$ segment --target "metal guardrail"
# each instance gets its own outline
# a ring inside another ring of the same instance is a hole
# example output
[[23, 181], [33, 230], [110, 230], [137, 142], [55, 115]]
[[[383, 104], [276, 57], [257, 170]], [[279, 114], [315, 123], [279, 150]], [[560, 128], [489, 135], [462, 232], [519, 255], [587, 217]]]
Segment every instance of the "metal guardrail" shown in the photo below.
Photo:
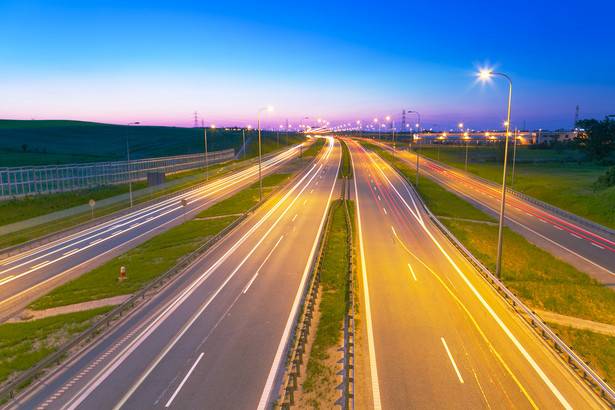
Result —
[[593, 389], [598, 391], [603, 399], [607, 400], [611, 407], [615, 407], [615, 390], [600, 377], [597, 372], [560, 339], [542, 320], [515, 295], [494, 275], [463, 246], [429, 210], [411, 182], [394, 165], [393, 168], [411, 189], [432, 221], [470, 264], [491, 284], [504, 299], [508, 303], [522, 316], [541, 337], [550, 341], [557, 352], [567, 358], [568, 365]]
[[[603, 233], [615, 238], [615, 230], [609, 228], [571, 213], [521, 193], [510, 188], [506, 188], [507, 193], [532, 203], [542, 208], [564, 217], [573, 221], [575, 221], [595, 230]], [[446, 164], [428, 158], [429, 161], [437, 163], [441, 167], [445, 168], [449, 171], [464, 174], [465, 176], [479, 181], [501, 191], [501, 184], [480, 177], [460, 170]]]
[[[0, 259], [8, 257], [25, 251], [66, 237], [103, 224], [112, 220], [129, 214], [130, 213], [141, 210], [145, 208], [183, 195], [193, 190], [199, 189], [225, 176], [223, 175], [188, 187], [139, 204], [103, 216], [62, 230], [51, 234], [0, 250]], [[228, 171], [247, 166], [257, 161], [255, 158], [245, 163], [235, 164], [229, 167]], [[89, 211], [85, 211], [83, 215], [89, 215]]]
[[347, 238], [349, 266], [348, 266], [346, 286], [346, 311], [344, 323], [344, 368], [343, 372], [344, 386], [342, 393], [343, 408], [353, 410], [355, 406], [354, 384], [355, 376], [355, 331], [354, 308], [354, 247], [353, 226], [348, 209], [349, 191], [350, 186], [348, 182], [348, 177], [344, 177], [344, 181], [348, 189], [348, 194], [344, 198], [344, 190], [342, 186], [342, 197], [348, 234]]
[[15, 392], [26, 382], [32, 379], [37, 379], [38, 375], [55, 362], [59, 364], [63, 357], [69, 353], [71, 349], [92, 338], [100, 331], [118, 317], [121, 317], [123, 312], [133, 306], [140, 298], [144, 299], [147, 293], [158, 286], [163, 285], [165, 281], [182, 272], [227, 235], [275, 194], [280, 190], [295, 180], [300, 173], [316, 160], [316, 156], [312, 161], [301, 168], [296, 175], [274, 190], [262, 201], [256, 204], [221, 231], [198, 248], [165, 272], [149, 282], [140, 290], [134, 293], [130, 298], [107, 313], [99, 320], [27, 370], [21, 373], [14, 378], [6, 382], [4, 386], [0, 388], [0, 400], [6, 397], [13, 398]]
[[7, 168], [0, 169], [0, 199], [54, 193], [94, 187], [103, 185], [120, 184], [147, 178], [147, 172], [162, 172], [170, 174], [205, 167], [208, 163], [212, 165], [231, 160], [234, 156], [234, 148], [224, 150], [198, 154], [193, 154], [132, 160], [127, 161], [101, 162], [39, 166], [31, 166]]

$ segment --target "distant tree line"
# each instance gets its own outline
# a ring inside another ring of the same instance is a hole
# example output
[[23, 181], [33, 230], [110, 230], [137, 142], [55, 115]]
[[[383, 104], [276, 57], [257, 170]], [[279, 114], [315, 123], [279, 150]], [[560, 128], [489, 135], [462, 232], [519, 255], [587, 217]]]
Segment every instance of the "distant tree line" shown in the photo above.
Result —
[[608, 158], [615, 149], [615, 120], [607, 117], [602, 121], [591, 119], [579, 120], [576, 125], [579, 130], [576, 137], [572, 141], [573, 146], [586, 155], [590, 161], [602, 161]]

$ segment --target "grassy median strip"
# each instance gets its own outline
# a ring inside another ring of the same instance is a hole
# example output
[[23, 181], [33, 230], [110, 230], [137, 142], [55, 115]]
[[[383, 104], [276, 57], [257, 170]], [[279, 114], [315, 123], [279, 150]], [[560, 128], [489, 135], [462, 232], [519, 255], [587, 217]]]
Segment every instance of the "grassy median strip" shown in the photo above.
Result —
[[309, 148], [303, 151], [302, 155], [304, 158], [309, 157], [313, 157], [317, 155], [325, 144], [326, 140], [325, 138], [318, 138]]
[[342, 162], [339, 173], [338, 178], [343, 178], [345, 175], [349, 178], [353, 178], [353, 172], [350, 159], [350, 155], [349, 150], [346, 144], [342, 139], [338, 139], [341, 145], [342, 151]]
[[[185, 222], [149, 240], [129, 251], [91, 271], [55, 289], [27, 306], [34, 310], [40, 310], [132, 293], [142, 288], [147, 282], [163, 273], [177, 263], [186, 255], [192, 252], [235, 220], [238, 214], [244, 213], [257, 203], [259, 198], [258, 188], [248, 188], [216, 204], [197, 215], [196, 219]], [[274, 189], [273, 185], [289, 178], [291, 174], [274, 175], [263, 179], [263, 197]], [[126, 267], [126, 275], [129, 279], [122, 282], [117, 281], [121, 266]], [[204, 218], [230, 215], [231, 216], [209, 219]]]
[[[573, 150], [558, 153], [554, 150], [545, 150], [531, 149], [527, 146], [517, 146], [517, 163], [515, 168], [514, 187], [517, 191], [582, 217], [611, 228], [615, 230], [615, 187], [599, 188], [594, 186], [594, 182], [610, 166], [578, 161], [579, 153]], [[468, 172], [501, 185], [502, 177], [503, 158], [497, 161], [498, 147], [473, 146], [468, 149]], [[440, 148], [440, 162], [465, 170], [465, 147], [445, 146]], [[437, 147], [422, 146], [421, 154], [437, 160]], [[512, 153], [509, 149], [509, 158], [507, 186], [511, 187], [512, 173]]]
[[[608, 324], [615, 325], [615, 293], [584, 273], [529, 242], [522, 236], [505, 227], [504, 232], [502, 266], [502, 280], [524, 303], [533, 308]], [[433, 182], [424, 178], [419, 180], [419, 192], [434, 215], [441, 216], [451, 216], [458, 219], [442, 218], [442, 222], [453, 235], [484, 265], [491, 271], [495, 271], [498, 227], [483, 223], [469, 220], [493, 220], [471, 205]], [[615, 363], [615, 348], [598, 349], [605, 336], [596, 333], [568, 330], [561, 333], [562, 338], [571, 345], [593, 366], [600, 369], [608, 379], [615, 380], [615, 366], [606, 363]], [[406, 165], [397, 168], [412, 181], [416, 174]], [[385, 159], [390, 160], [390, 156], [379, 148], [375, 148]]]
[[[340, 201], [331, 205], [337, 207], [332, 215], [331, 229], [325, 250], [321, 274], [321, 298], [319, 306], [320, 315], [306, 370], [306, 379], [302, 386], [302, 403], [313, 408], [333, 408], [338, 396], [336, 392], [337, 379], [336, 375], [341, 369], [341, 365], [337, 363], [336, 355], [342, 343], [342, 330], [346, 309], [346, 288], [349, 263], [348, 256], [348, 233], [344, 209]], [[349, 209], [352, 219], [354, 209], [349, 201]]]
[[0, 326], [0, 383], [16, 372], [26, 370], [52, 352], [72, 336], [84, 330], [101, 315], [112, 309], [113, 305], [86, 311], [65, 314], [22, 323], [5, 323]]

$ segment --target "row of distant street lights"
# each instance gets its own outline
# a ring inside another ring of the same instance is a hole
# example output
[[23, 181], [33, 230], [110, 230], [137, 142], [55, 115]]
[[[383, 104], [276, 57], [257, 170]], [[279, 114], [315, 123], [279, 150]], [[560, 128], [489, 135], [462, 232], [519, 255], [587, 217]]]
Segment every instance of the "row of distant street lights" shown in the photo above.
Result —
[[[511, 105], [512, 83], [510, 79], [506, 74], [500, 73], [493, 73], [489, 71], [483, 71], [479, 74], [481, 79], [487, 79], [493, 76], [503, 76], [509, 81], [509, 93], [506, 126], [506, 132], [501, 200], [497, 251], [496, 276], [500, 279], [501, 271], [502, 245], [506, 187], [506, 172], [508, 149], [508, 145], [510, 133], [510, 115]], [[263, 111], [273, 112], [273, 107], [267, 106], [258, 110], [257, 118], [258, 134], [258, 162], [259, 184], [259, 200], [262, 201], [262, 158], [261, 137], [260, 116]], [[419, 162], [421, 145], [419, 136], [417, 136], [418, 145], [416, 169], [416, 185], [418, 188], [420, 164]], [[459, 122], [458, 126], [466, 139], [466, 152], [465, 167], [467, 172], [468, 130], [464, 132], [464, 124]], [[384, 121], [388, 121], [392, 124], [393, 136], [393, 159], [395, 156], [395, 129], [394, 120], [390, 116], [386, 116]], [[413, 113], [417, 114], [418, 120], [416, 124], [417, 132], [421, 132], [420, 124], [421, 122], [420, 113], [415, 110], [409, 110], [408, 113]], [[129, 167], [129, 182], [130, 206], [133, 206], [131, 181], [132, 182], [131, 170]], [[128, 130], [126, 130], [126, 144], [128, 165], [130, 168], [130, 158], [128, 140]], [[378, 125], [379, 119], [375, 117], [373, 121], [378, 127], [378, 138], [380, 141], [381, 129], [385, 124]], [[205, 131], [205, 147], [206, 175], [207, 173], [207, 136]], [[317, 122], [323, 127], [329, 126], [329, 122], [319, 118]], [[350, 129], [351, 123], [336, 127], [339, 129]], [[362, 121], [357, 119], [356, 123], [358, 131], [362, 129]], [[243, 138], [244, 160], [246, 155], [245, 150], [245, 128], [243, 131]], [[306, 116], [300, 119], [300, 131], [303, 127], [303, 120], [310, 118]], [[128, 126], [141, 124], [138, 122], [130, 122]], [[515, 131], [515, 155], [516, 153], [516, 129]], [[249, 131], [252, 126], [247, 126]], [[280, 125], [281, 130], [284, 125]], [[445, 132], [442, 136], [446, 136]]]

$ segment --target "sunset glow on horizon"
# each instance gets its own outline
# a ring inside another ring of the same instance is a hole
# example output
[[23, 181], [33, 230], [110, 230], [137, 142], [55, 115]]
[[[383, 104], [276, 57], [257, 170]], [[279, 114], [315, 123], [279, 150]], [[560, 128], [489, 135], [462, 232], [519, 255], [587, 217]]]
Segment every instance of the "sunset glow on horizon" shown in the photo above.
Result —
[[[8, 0], [0, 4], [0, 33], [6, 41], [2, 47], [0, 119], [69, 119], [123, 124], [137, 120], [146, 125], [193, 126], [195, 110], [202, 123], [241, 127], [255, 123], [258, 108], [272, 104], [277, 110], [262, 115], [262, 125], [275, 128], [286, 122], [298, 124], [300, 117], [327, 118], [334, 125], [360, 122], [364, 124], [389, 115], [400, 125], [402, 110], [419, 110], [426, 128], [456, 129], [460, 122], [477, 129], [498, 129], [505, 120], [509, 84], [503, 81], [477, 81], [477, 73], [486, 68], [508, 73], [514, 84], [511, 122], [532, 129], [573, 128], [575, 107], [580, 106], [580, 118], [599, 118], [615, 113], [615, 54], [603, 52], [612, 48], [614, 36], [607, 23], [615, 9], [612, 3], [593, 2], [580, 10], [549, 1], [539, 4], [522, 1], [513, 6], [504, 19], [499, 5], [469, 7], [449, 0], [433, 5], [391, 1], [374, 8], [370, 4], [317, 2], [309, 5], [280, 2], [257, 4], [242, 1], [231, 6], [187, 1], [112, 1], [93, 4], [66, 0], [55, 2]], [[552, 29], [544, 23], [547, 10], [550, 20], [563, 23]], [[593, 56], [599, 60], [595, 64], [584, 61]], [[582, 27], [591, 15], [592, 25]]]

